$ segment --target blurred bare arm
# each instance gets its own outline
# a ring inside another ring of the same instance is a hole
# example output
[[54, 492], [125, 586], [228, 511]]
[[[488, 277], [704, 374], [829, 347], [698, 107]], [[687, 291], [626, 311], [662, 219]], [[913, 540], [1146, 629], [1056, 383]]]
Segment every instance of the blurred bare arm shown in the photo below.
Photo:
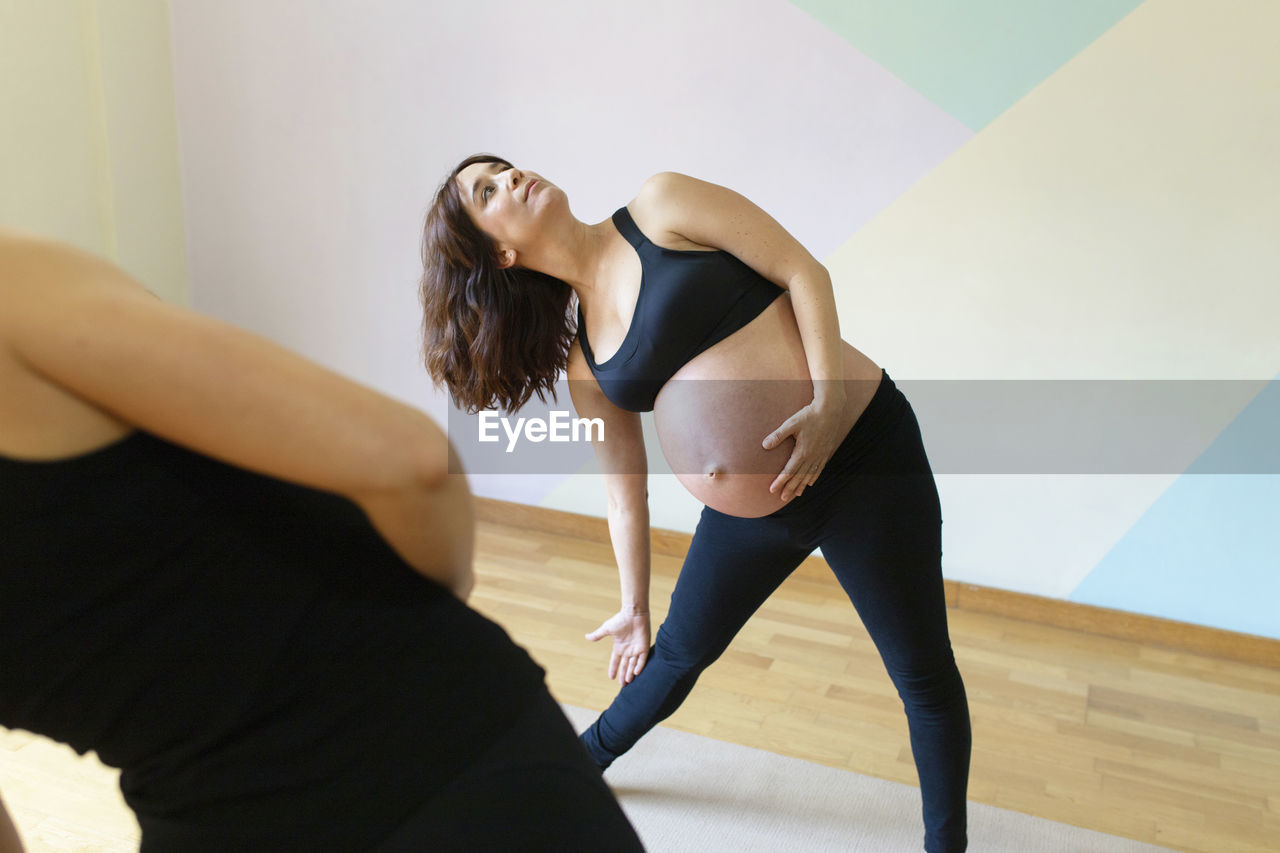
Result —
[[233, 465], [350, 498], [362, 508], [381, 535], [411, 567], [465, 597], [472, 584], [473, 522], [469, 489], [442, 430], [422, 412], [343, 377], [254, 334], [162, 302], [107, 262], [58, 244], [0, 235], [0, 345], [35, 375], [119, 421]]

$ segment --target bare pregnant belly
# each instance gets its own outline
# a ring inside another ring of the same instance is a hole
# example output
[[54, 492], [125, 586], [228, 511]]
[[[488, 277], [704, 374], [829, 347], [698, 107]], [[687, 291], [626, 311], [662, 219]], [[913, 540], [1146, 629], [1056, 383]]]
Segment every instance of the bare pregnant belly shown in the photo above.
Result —
[[[665, 459], [682, 484], [704, 504], [729, 515], [760, 518], [785, 505], [778, 495], [769, 493], [769, 486], [784, 467], [795, 444], [791, 438], [772, 450], [764, 450], [762, 440], [792, 415], [812, 401], [812, 386], [801, 340], [788, 295], [783, 295], [747, 326], [685, 364], [663, 388], [655, 401], [654, 420]], [[851, 428], [873, 395], [880, 378], [880, 368], [853, 347], [842, 342], [846, 395], [841, 436]]]

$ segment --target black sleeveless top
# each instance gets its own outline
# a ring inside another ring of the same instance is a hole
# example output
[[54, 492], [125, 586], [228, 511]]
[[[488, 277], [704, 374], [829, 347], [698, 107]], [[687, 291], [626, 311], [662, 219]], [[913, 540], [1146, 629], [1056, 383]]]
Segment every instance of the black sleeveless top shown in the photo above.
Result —
[[784, 290], [726, 251], [677, 251], [656, 246], [642, 234], [625, 206], [613, 214], [614, 225], [640, 256], [642, 271], [641, 283], [631, 323], [619, 351], [604, 362], [597, 364], [590, 347], [584, 317], [579, 307], [578, 329], [585, 360], [607, 398], [621, 408], [636, 412], [651, 411], [661, 387], [689, 360], [740, 329], [764, 311]]
[[137, 431], [113, 445], [66, 461], [22, 462], [0, 457], [0, 724], [46, 735], [122, 769], [121, 788], [144, 828], [159, 826], [174, 849], [199, 849], [200, 835], [184, 836], [190, 826], [242, 826], [282, 842], [278, 849], [364, 849], [456, 776], [542, 691], [542, 671], [497, 627], [408, 566], [380, 539], [358, 506], [343, 498], [228, 466]]

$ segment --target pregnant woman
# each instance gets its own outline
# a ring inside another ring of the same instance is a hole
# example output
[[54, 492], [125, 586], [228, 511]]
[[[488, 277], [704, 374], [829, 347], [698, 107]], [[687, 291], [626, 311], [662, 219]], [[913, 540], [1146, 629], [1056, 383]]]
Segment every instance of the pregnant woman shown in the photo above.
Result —
[[[610, 672], [623, 686], [613, 703], [581, 738], [602, 769], [680, 705], [702, 671], [721, 654], [752, 613], [811, 551], [819, 546], [873, 638], [905, 707], [921, 787], [927, 851], [965, 850], [970, 730], [965, 691], [951, 651], [942, 592], [940, 503], [912, 409], [884, 371], [840, 337], [829, 273], [765, 211], [731, 190], [675, 173], [657, 174], [608, 220], [588, 225], [571, 214], [565, 192], [546, 179], [488, 154], [463, 160], [440, 188], [425, 222], [423, 291], [426, 368], [467, 411], [520, 408], [534, 394], [545, 395], [564, 370], [579, 417], [604, 419], [606, 440], [595, 445], [607, 478], [609, 528], [621, 576], [622, 608], [587, 637], [613, 637]], [[650, 647], [647, 469], [639, 412], [651, 410], [666, 461], [686, 488], [705, 505], [664, 621]], [[568, 309], [577, 296], [577, 323]]]

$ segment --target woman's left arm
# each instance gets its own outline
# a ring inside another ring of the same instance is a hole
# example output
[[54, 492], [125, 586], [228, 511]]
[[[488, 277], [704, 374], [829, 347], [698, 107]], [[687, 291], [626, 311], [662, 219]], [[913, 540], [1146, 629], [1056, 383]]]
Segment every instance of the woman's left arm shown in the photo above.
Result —
[[698, 244], [728, 251], [766, 278], [789, 291], [813, 385], [813, 401], [764, 438], [763, 446], [770, 450], [791, 435], [797, 440], [790, 459], [769, 489], [787, 501], [814, 482], [840, 442], [839, 427], [846, 402], [840, 332], [831, 278], [825, 267], [764, 210], [733, 190], [677, 173], [665, 172], [648, 179], [635, 203], [661, 209], [658, 219], [674, 234]]

